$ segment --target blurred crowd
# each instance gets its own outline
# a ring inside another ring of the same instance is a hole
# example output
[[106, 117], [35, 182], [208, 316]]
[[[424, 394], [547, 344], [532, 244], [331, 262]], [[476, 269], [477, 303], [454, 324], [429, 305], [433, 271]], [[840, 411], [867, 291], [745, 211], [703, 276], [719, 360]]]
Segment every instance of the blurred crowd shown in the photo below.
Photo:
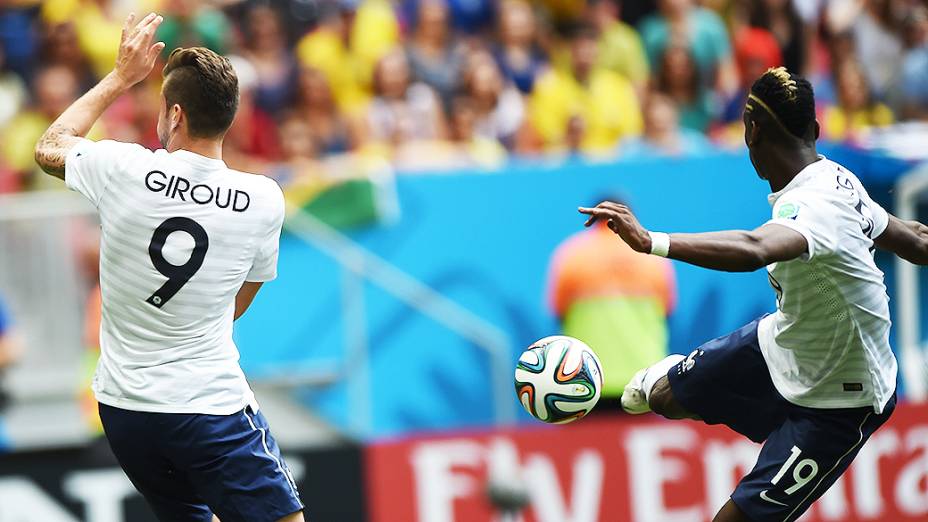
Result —
[[[301, 177], [337, 175], [371, 165], [392, 165], [401, 171], [456, 167], [494, 167], [512, 155], [591, 156], [595, 157], [696, 154], [715, 148], [742, 146], [741, 114], [749, 85], [764, 69], [783, 64], [813, 80], [825, 139], [857, 141], [871, 129], [901, 120], [928, 119], [928, 0], [281, 0], [277, 1], [111, 0], [7, 0], [0, 10], [0, 192], [51, 188], [55, 181], [37, 174], [32, 147], [52, 119], [113, 66], [123, 19], [129, 11], [157, 11], [166, 18], [157, 35], [168, 47], [203, 45], [229, 56], [240, 78], [240, 111], [227, 137], [225, 155], [230, 166], [272, 175], [283, 181]], [[154, 74], [115, 104], [90, 134], [92, 138], [110, 138], [158, 147], [155, 125], [159, 104], [160, 74]]]

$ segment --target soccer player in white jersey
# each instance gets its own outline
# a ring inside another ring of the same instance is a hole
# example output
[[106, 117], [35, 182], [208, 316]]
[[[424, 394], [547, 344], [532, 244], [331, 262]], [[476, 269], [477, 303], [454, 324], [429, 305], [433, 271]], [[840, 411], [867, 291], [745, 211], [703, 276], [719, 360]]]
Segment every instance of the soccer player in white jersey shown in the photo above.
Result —
[[769, 70], [752, 85], [744, 114], [745, 138], [756, 173], [771, 185], [772, 219], [755, 230], [670, 235], [645, 230], [627, 207], [609, 202], [579, 211], [590, 216], [587, 226], [601, 219], [633, 249], [721, 271], [753, 271], [765, 266], [777, 300], [777, 310], [730, 334], [711, 341], [686, 356], [673, 355], [639, 372], [626, 387], [621, 403], [628, 413], [655, 412], [671, 419], [689, 418], [724, 425], [764, 445], [754, 469], [744, 477], [714, 520], [718, 522], [794, 521], [837, 480], [872, 433], [888, 419], [894, 409], [897, 365], [889, 344], [890, 315], [883, 275], [873, 261], [874, 246], [891, 251], [910, 262], [928, 265], [928, 227], [893, 217], [871, 199], [858, 179], [844, 167], [817, 154], [815, 145], [819, 132], [810, 82], [779, 68]]
[[238, 81], [228, 60], [204, 48], [175, 49], [165, 67], [157, 132], [164, 148], [153, 152], [135, 144], [106, 141], [94, 142], [83, 138], [108, 105], [149, 74], [165, 44], [153, 40], [162, 18], [152, 13], [137, 23], [131, 14], [124, 27], [115, 69], [72, 105], [49, 128], [36, 146], [36, 161], [47, 173], [63, 179], [68, 187], [87, 197], [98, 209], [102, 226], [100, 271], [102, 295], [101, 354], [93, 384], [107, 438], [124, 471], [161, 520], [175, 522], [250, 522], [303, 521], [303, 506], [290, 473], [238, 363], [239, 354], [232, 338], [232, 322], [246, 311], [263, 282], [275, 278], [279, 239], [284, 213], [283, 195], [276, 183], [267, 177], [230, 170], [221, 159], [222, 139], [233, 120], [238, 104]]

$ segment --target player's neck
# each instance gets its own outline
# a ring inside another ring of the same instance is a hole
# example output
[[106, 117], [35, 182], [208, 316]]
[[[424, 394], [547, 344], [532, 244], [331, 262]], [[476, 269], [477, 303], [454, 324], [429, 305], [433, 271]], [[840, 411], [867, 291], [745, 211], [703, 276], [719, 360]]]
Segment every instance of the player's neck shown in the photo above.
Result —
[[222, 139], [181, 138], [179, 135], [176, 139], [171, 139], [165, 148], [169, 152], [173, 152], [177, 150], [185, 150], [212, 159], [222, 160]]
[[814, 146], [786, 151], [779, 151], [771, 155], [767, 163], [768, 167], [767, 170], [770, 174], [767, 178], [771, 188], [772, 192], [778, 192], [787, 186], [800, 172], [813, 163], [819, 160], [819, 156]]

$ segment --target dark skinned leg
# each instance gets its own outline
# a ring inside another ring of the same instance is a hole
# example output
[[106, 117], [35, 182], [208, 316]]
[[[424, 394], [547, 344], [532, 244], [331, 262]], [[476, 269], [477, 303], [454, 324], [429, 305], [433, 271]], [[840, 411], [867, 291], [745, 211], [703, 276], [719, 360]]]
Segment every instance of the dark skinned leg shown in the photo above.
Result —
[[700, 420], [698, 416], [687, 411], [683, 406], [678, 403], [674, 397], [668, 378], [665, 376], [659, 379], [654, 385], [650, 393], [649, 400], [649, 405], [653, 412], [672, 420], [685, 419]]
[[730, 498], [729, 500], [722, 508], [712, 521], [714, 522], [752, 522]]
[[[698, 416], [688, 412], [683, 406], [678, 403], [674, 397], [668, 380], [666, 376], [656, 382], [650, 394], [649, 404], [653, 411], [669, 419], [685, 419], [700, 420]], [[722, 508], [712, 522], [752, 522], [733, 501], [729, 500]]]

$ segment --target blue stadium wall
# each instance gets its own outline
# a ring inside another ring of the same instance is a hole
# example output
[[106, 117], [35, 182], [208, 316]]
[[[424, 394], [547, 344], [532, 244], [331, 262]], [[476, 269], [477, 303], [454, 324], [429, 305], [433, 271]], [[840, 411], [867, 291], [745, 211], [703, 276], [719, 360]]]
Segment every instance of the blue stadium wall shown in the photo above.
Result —
[[[669, 231], [701, 231], [756, 227], [769, 217], [768, 185], [756, 176], [746, 155], [721, 154], [708, 157], [594, 164], [577, 162], [511, 164], [502, 175], [472, 172], [401, 176], [396, 182], [401, 215], [393, 223], [348, 232], [352, 239], [474, 312], [507, 333], [512, 363], [524, 347], [536, 339], [559, 331], [545, 303], [546, 271], [552, 251], [561, 241], [582, 228], [583, 219], [575, 209], [613, 193], [628, 199], [646, 228]], [[413, 431], [455, 429], [483, 426], [493, 422], [488, 358], [483, 351], [369, 283], [365, 289], [367, 332], [371, 346], [372, 431], [366, 436], [377, 438], [396, 436]], [[344, 327], [341, 316], [341, 270], [335, 262], [291, 235], [282, 239], [279, 280], [267, 285], [247, 316], [235, 326], [244, 369], [251, 375], [346, 368]], [[680, 304], [670, 320], [672, 350], [681, 354], [774, 308], [774, 299], [764, 272], [733, 274], [714, 272], [676, 263]], [[892, 182], [912, 165], [844, 148], [829, 148], [826, 154], [857, 172], [877, 200], [889, 205]], [[347, 387], [342, 383], [298, 392], [300, 400], [340, 427], [352, 426]], [[891, 257], [879, 254], [878, 261], [887, 273], [892, 297]]]

